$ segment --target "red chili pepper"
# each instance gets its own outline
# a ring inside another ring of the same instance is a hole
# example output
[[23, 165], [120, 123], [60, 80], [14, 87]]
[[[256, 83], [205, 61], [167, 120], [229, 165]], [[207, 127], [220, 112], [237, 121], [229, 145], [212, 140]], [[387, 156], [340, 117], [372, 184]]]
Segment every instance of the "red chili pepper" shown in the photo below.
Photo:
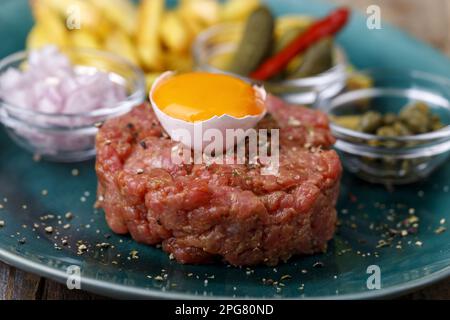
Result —
[[266, 80], [277, 74], [284, 69], [293, 58], [307, 49], [322, 38], [336, 34], [339, 31], [346, 25], [351, 11], [347, 8], [339, 8], [326, 17], [317, 21], [312, 25], [303, 33], [296, 38], [282, 50], [278, 53], [264, 61], [261, 66], [249, 75], [256, 80]]

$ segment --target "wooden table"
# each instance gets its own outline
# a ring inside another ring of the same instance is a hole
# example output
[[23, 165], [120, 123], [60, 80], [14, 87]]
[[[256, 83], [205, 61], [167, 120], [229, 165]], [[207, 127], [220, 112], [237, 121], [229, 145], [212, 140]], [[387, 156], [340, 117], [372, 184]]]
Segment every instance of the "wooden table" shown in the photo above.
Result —
[[[333, 0], [337, 3], [349, 5], [364, 12], [368, 6], [374, 4], [380, 6], [382, 18], [401, 27], [437, 48], [450, 55], [450, 1], [444, 0], [425, 1], [421, 0]], [[83, 291], [69, 290], [64, 286], [49, 280], [27, 273], [6, 265], [0, 262], [0, 299], [100, 299], [104, 298]], [[403, 297], [401, 299], [450, 299], [450, 279], [441, 282]]]

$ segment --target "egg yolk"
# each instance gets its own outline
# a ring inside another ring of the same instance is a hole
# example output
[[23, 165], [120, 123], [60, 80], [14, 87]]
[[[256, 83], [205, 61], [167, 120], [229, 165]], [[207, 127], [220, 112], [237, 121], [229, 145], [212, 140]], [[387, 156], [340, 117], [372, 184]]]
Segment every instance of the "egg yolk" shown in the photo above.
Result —
[[161, 111], [174, 118], [190, 122], [194, 122], [207, 120], [215, 116], [220, 116], [226, 114], [237, 118], [241, 118], [250, 115], [260, 115], [264, 110], [264, 103], [257, 93], [251, 85], [238, 78], [227, 75], [196, 72], [194, 73], [187, 73], [173, 76], [162, 82], [155, 90], [153, 96], [153, 100]]

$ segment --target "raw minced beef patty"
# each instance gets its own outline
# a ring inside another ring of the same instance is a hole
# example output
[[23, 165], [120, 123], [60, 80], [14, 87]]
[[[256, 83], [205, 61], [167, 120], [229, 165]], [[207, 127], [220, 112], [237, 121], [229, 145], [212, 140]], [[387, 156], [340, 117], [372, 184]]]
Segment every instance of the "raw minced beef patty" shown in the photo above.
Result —
[[146, 104], [137, 107], [124, 116], [107, 121], [100, 130], [96, 141], [97, 153], [96, 170], [98, 177], [98, 206], [105, 210], [107, 223], [114, 232], [122, 234], [130, 233], [136, 241], [152, 245], [162, 243], [163, 249], [181, 263], [204, 263], [222, 259], [233, 265], [278, 264], [294, 255], [307, 254], [324, 251], [335, 230], [336, 220], [335, 206], [338, 194], [341, 171], [340, 161], [335, 151], [327, 150], [334, 142], [329, 130], [327, 117], [320, 112], [302, 107], [286, 104], [277, 98], [269, 97], [267, 106], [270, 116], [260, 122], [259, 127], [280, 127], [280, 167], [278, 176], [261, 175], [261, 168], [248, 165], [176, 165], [171, 162], [171, 150], [175, 145], [164, 132], [150, 106]]

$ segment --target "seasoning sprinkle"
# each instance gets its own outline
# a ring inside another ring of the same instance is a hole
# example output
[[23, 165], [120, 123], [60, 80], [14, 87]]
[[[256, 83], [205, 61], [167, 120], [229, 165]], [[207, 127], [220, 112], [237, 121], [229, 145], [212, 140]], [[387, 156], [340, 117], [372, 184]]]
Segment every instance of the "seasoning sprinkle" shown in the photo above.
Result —
[[112, 245], [109, 244], [111, 243], [104, 242], [96, 244], [96, 248], [97, 247], [104, 249], [108, 248]]
[[78, 244], [77, 247], [77, 254], [80, 255], [87, 251], [87, 246], [84, 244]]
[[442, 226], [438, 227], [435, 231], [436, 234], [441, 234], [446, 231], [446, 228]]
[[145, 141], [141, 141], [140, 144], [141, 146], [144, 150], [147, 149], [147, 146]]
[[46, 233], [52, 233], [53, 231], [53, 227], [51, 226], [46, 226], [48, 227], [44, 227], [46, 228], [44, 229]]
[[5, 221], [4, 220], [0, 220], [0, 228], [4, 227], [5, 225]]
[[71, 218], [72, 220], [73, 216], [72, 212], [68, 212], [65, 214], [65, 218], [70, 220]]
[[32, 158], [34, 162], [39, 162], [41, 159], [41, 155], [37, 154], [33, 154], [33, 157]]
[[315, 268], [320, 268], [324, 267], [324, 263], [320, 261], [318, 261], [314, 263], [313, 266]]

